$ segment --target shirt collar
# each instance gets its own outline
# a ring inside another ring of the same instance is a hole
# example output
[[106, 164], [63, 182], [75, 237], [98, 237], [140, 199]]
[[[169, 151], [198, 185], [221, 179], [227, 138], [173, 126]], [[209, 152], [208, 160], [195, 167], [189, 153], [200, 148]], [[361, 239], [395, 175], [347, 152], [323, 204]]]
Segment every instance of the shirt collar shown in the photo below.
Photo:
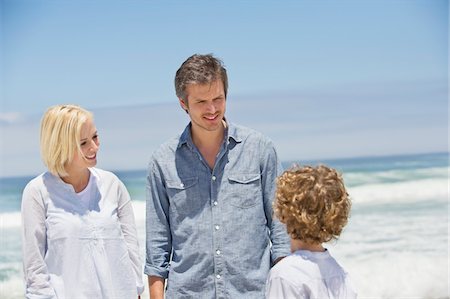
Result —
[[190, 131], [191, 123], [191, 121], [186, 127], [181, 135], [179, 139], [178, 148], [182, 147], [184, 144], [189, 145], [187, 144], [192, 144], [192, 140]]
[[237, 127], [232, 123], [227, 122], [227, 127], [228, 141], [234, 140], [235, 143], [241, 143], [243, 138], [242, 137], [240, 133], [239, 135], [239, 130], [237, 130]]
[[[225, 122], [226, 122], [227, 126], [225, 130], [225, 135], [228, 136], [224, 139], [229, 141], [230, 142], [232, 139], [235, 143], [239, 143], [243, 140], [239, 133], [235, 125], [229, 122], [224, 118]], [[191, 133], [191, 121], [186, 127], [181, 135], [179, 139], [178, 148], [179, 148], [186, 144], [190, 147], [193, 147], [193, 143]]]

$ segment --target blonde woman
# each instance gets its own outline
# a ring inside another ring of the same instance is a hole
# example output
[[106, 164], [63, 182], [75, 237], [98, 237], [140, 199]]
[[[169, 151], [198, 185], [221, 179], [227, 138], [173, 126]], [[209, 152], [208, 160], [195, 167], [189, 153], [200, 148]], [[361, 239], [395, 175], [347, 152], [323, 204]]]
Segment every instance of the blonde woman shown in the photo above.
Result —
[[143, 287], [137, 234], [130, 196], [124, 185], [113, 173], [96, 168], [98, 148], [100, 144], [92, 113], [78, 106], [72, 105], [58, 105], [49, 108], [42, 118], [40, 137], [42, 159], [48, 170], [30, 181], [24, 189], [22, 201], [23, 243], [23, 261], [26, 286], [26, 298], [137, 298], [143, 291]]

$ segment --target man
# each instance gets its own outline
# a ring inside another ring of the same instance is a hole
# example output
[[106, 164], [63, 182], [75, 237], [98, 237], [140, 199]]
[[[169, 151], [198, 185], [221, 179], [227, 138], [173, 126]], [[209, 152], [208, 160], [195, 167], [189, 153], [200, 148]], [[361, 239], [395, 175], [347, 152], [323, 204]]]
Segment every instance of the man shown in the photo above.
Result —
[[290, 253], [289, 238], [283, 225], [272, 217], [272, 205], [275, 189], [275, 179], [282, 169], [272, 142], [256, 131], [229, 123], [224, 117], [228, 84], [226, 71], [221, 61], [211, 55], [193, 55], [186, 60], [177, 71], [175, 78], [176, 93], [181, 106], [188, 114], [191, 121], [180, 136], [165, 143], [154, 153], [149, 163], [147, 187], [146, 229], [147, 245], [145, 272], [148, 276], [151, 299], [164, 297], [165, 278], [167, 282], [166, 298], [263, 298], [266, 279], [271, 265]]

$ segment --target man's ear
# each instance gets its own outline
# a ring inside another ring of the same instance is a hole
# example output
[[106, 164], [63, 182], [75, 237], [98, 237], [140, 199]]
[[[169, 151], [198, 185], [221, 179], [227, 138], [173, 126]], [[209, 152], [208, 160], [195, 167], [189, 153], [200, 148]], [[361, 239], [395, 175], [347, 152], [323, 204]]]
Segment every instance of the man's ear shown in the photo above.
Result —
[[186, 102], [186, 101], [181, 98], [178, 98], [179, 100], [180, 105], [182, 109], [186, 111], [187, 114], [188, 112], [188, 106]]

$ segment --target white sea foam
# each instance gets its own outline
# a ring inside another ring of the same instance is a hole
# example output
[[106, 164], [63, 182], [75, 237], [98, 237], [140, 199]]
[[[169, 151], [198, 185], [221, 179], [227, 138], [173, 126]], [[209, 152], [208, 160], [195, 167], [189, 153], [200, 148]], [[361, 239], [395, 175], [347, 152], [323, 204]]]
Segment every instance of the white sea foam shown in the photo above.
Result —
[[2, 281], [0, 281], [0, 298], [5, 299], [15, 299], [24, 298], [24, 283], [22, 277], [24, 276], [21, 274], [17, 276], [14, 276], [10, 277], [6, 280]]
[[380, 251], [377, 255], [368, 257], [345, 259], [335, 252], [331, 252], [332, 254], [350, 274], [358, 292], [358, 298], [448, 298], [448, 268], [449, 264], [447, 255], [435, 257], [427, 256], [420, 253], [412, 253], [397, 251]]
[[448, 216], [446, 210], [431, 213], [427, 211], [418, 210], [411, 214], [405, 207], [404, 211], [373, 210], [372, 213], [362, 214], [355, 213], [351, 218], [349, 223], [338, 242], [326, 245], [332, 254], [351, 275], [358, 290], [358, 298], [448, 298], [448, 285], [449, 280], [448, 271], [449, 262], [448, 253]]
[[448, 176], [450, 169], [449, 167], [429, 167], [431, 168], [407, 169], [395, 169], [382, 171], [366, 172], [344, 172], [343, 175], [346, 183], [350, 185], [359, 185], [381, 183], [401, 181], [406, 181], [431, 178], [434, 179], [448, 178]]
[[434, 199], [435, 200], [448, 200], [449, 190], [449, 179], [438, 178], [440, 179], [426, 179], [392, 183], [382, 183], [358, 186], [348, 188], [348, 191], [354, 202], [361, 203], [374, 202], [379, 203], [407, 202], [411, 202]]
[[0, 213], [0, 229], [14, 228], [22, 226], [21, 225], [21, 213], [19, 212], [12, 212], [8, 213]]

